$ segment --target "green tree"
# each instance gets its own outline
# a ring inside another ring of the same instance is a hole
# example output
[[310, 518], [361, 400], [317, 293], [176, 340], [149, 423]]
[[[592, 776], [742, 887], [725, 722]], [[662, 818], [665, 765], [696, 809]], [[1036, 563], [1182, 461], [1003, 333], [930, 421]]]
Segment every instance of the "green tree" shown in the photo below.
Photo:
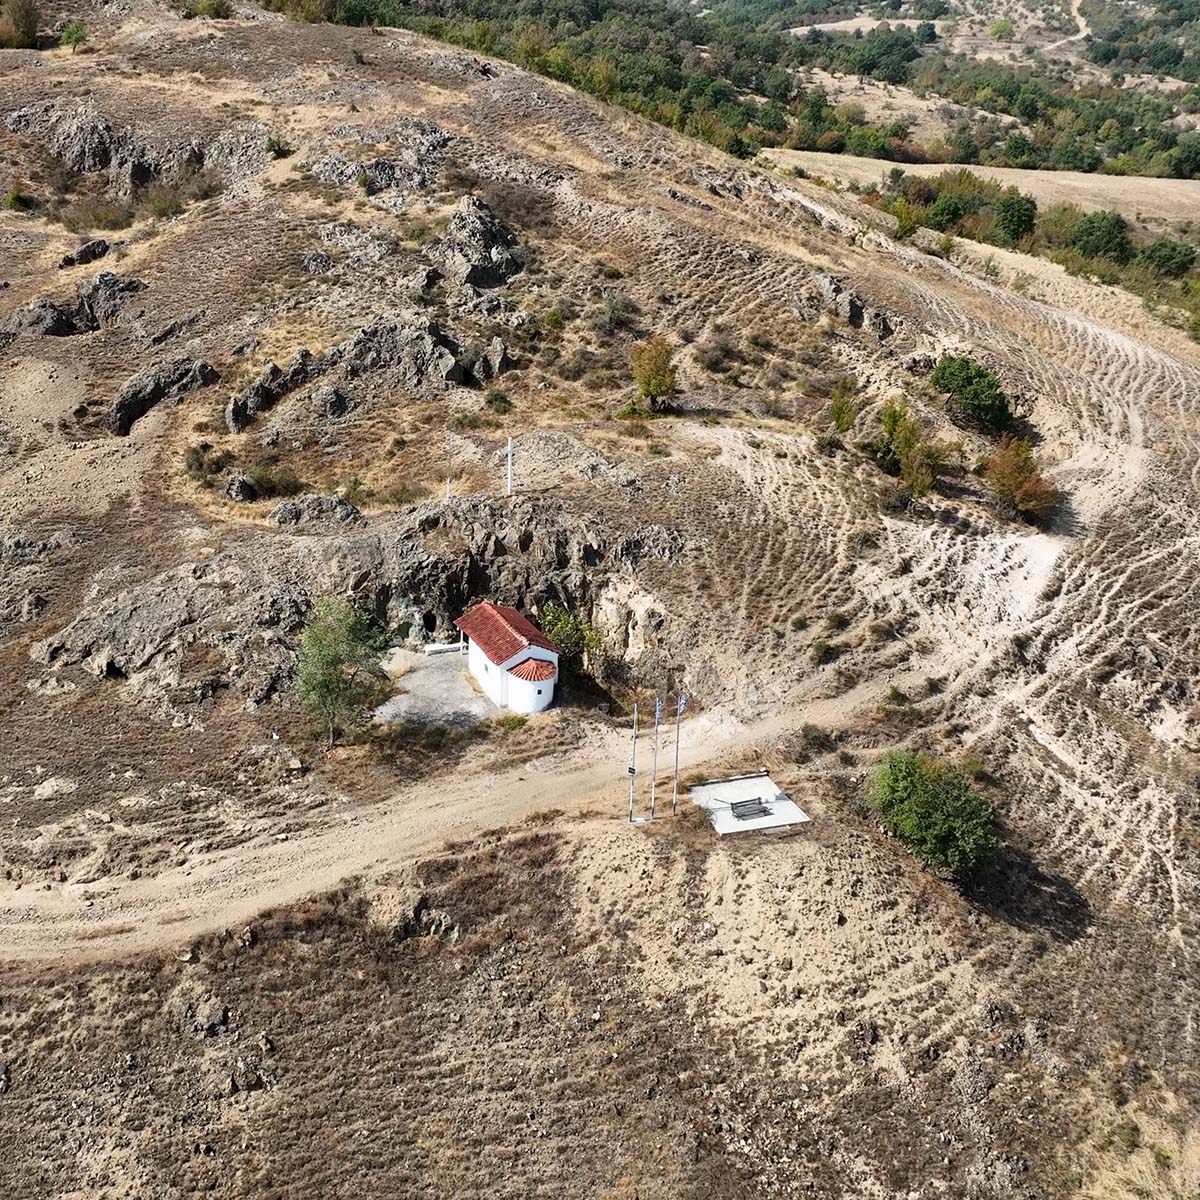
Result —
[[1014, 245], [1024, 237], [1033, 232], [1037, 215], [1037, 203], [1031, 196], [1024, 195], [1014, 190], [1001, 197], [995, 204], [996, 229], [1002, 241], [1009, 245]]
[[357, 727], [364, 722], [368, 711], [383, 698], [387, 678], [378, 661], [379, 647], [366, 617], [341, 598], [324, 598], [315, 604], [306, 623], [299, 652], [297, 690], [300, 702], [319, 719], [331, 749], [340, 729]]
[[959, 197], [951, 194], [943, 194], [938, 197], [926, 211], [923, 222], [929, 227], [940, 231], [944, 231], [962, 219], [966, 214], [966, 206]]
[[59, 39], [61, 45], [70, 47], [73, 53], [77, 52], [78, 48], [88, 42], [88, 35], [85, 25], [77, 19], [73, 19], [64, 26]]
[[37, 37], [41, 14], [33, 0], [3, 0], [0, 4], [0, 47], [6, 47], [17, 49], [37, 47]]
[[631, 351], [631, 369], [641, 397], [649, 402], [652, 409], [658, 408], [662, 398], [672, 392], [676, 385], [676, 371], [672, 361], [672, 350], [665, 338], [657, 335], [636, 344]]
[[920, 861], [931, 867], [963, 874], [993, 859], [999, 847], [993, 810], [960, 769], [912, 751], [897, 751], [887, 754], [873, 775], [868, 790], [869, 803], [878, 811], [888, 832], [904, 841]]
[[1083, 255], [1094, 258], [1102, 257], [1119, 264], [1127, 262], [1133, 256], [1128, 222], [1116, 212], [1100, 211], [1086, 214], [1078, 220], [1071, 231], [1070, 246]]
[[586, 621], [579, 613], [570, 611], [558, 604], [551, 602], [546, 605], [540, 614], [542, 629], [559, 647], [561, 658], [574, 668], [581, 669], [599, 652], [602, 642], [599, 632]]

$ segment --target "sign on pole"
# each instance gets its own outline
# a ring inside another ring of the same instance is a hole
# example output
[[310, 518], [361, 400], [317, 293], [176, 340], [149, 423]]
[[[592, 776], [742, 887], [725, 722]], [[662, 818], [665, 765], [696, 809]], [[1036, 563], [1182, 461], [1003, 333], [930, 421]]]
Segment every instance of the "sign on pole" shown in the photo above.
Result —
[[687, 697], [681, 691], [677, 698], [676, 709], [676, 731], [674, 753], [674, 772], [672, 802], [672, 815], [676, 815], [677, 810], [679, 771], [679, 757], [680, 727], [681, 717], [687, 702]]
[[628, 766], [629, 788], [628, 815], [629, 823], [633, 822], [634, 814], [635, 792], [636, 762], [637, 723], [638, 713], [637, 702], [633, 707], [633, 717], [631, 747]]

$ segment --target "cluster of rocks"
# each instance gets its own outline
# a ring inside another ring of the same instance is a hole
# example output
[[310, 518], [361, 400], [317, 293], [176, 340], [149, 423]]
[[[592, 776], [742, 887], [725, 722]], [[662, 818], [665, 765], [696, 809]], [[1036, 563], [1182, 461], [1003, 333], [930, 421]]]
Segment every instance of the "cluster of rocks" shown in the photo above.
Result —
[[404, 119], [387, 128], [360, 126], [342, 126], [332, 131], [328, 146], [351, 141], [366, 146], [387, 148], [388, 153], [363, 157], [328, 148], [318, 157], [305, 164], [310, 172], [321, 181], [341, 185], [357, 184], [369, 195], [391, 192], [425, 191], [434, 185], [443, 163], [445, 151], [453, 139], [451, 135], [432, 122], [421, 119]]
[[142, 281], [103, 272], [93, 278], [78, 284], [75, 299], [67, 301], [39, 300], [15, 312], [0, 325], [0, 332], [41, 336], [70, 336], [94, 332], [113, 322], [130, 299], [147, 287]]
[[448, 279], [457, 286], [467, 284], [479, 287], [495, 287], [503, 284], [522, 269], [518, 240], [489, 207], [472, 194], [460, 197], [443, 237], [426, 248], [429, 256], [441, 266]]
[[69, 169], [79, 173], [107, 172], [110, 192], [128, 200], [138, 188], [160, 180], [178, 181], [205, 169], [219, 173], [228, 183], [242, 182], [262, 170], [266, 162], [266, 129], [258, 122], [245, 122], [223, 131], [207, 143], [198, 134], [182, 139], [151, 139], [128, 127], [116, 128], [91, 100], [46, 100], [11, 112], [6, 121], [7, 130], [39, 138], [49, 152]]
[[895, 315], [866, 303], [858, 293], [844, 281], [823, 272], [816, 272], [813, 277], [811, 291], [799, 299], [796, 306], [797, 314], [806, 320], [813, 321], [823, 310], [846, 320], [853, 328], [869, 330], [881, 342], [891, 337], [901, 323]]
[[[335, 369], [345, 383], [376, 372], [387, 372], [389, 384], [414, 392], [423, 392], [453, 384], [485, 384], [509, 368], [511, 361], [505, 342], [496, 336], [485, 347], [466, 349], [446, 333], [436, 321], [412, 309], [379, 320], [356, 331], [350, 338], [316, 354], [301, 346], [284, 369], [269, 361], [258, 377], [227, 402], [225, 417], [230, 432], [242, 432], [261, 414], [273, 408], [283, 397]], [[319, 420], [336, 420], [347, 415], [358, 404], [357, 396], [333, 383], [326, 383], [312, 394], [313, 415]]]

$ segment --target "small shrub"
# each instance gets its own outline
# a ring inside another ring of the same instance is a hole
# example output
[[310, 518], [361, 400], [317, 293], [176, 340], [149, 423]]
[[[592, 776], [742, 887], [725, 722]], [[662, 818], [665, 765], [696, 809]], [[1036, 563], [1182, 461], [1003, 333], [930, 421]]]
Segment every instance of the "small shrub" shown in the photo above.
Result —
[[1029, 443], [1024, 440], [1005, 438], [998, 449], [985, 462], [984, 479], [990, 489], [1016, 512], [1031, 519], [1040, 520], [1049, 516], [1058, 500], [1059, 492], [1040, 473]]
[[4, 0], [0, 5], [0, 48], [25, 49], [36, 49], [40, 14], [34, 0]]
[[73, 54], [77, 52], [78, 48], [86, 44], [88, 40], [88, 35], [85, 25], [77, 19], [71, 19], [63, 28], [59, 38], [60, 45], [70, 47]]
[[931, 867], [965, 873], [991, 860], [999, 849], [992, 809], [957, 766], [940, 763], [920, 753], [899, 750], [888, 754], [871, 779], [868, 795], [869, 802], [879, 812], [888, 831], [906, 843], [920, 861]]
[[847, 614], [841, 611], [833, 611], [827, 618], [827, 623], [830, 628], [838, 631], [842, 631], [849, 627], [851, 619]]
[[36, 201], [32, 196], [23, 190], [22, 185], [18, 183], [4, 196], [2, 204], [5, 209], [16, 212], [27, 212], [33, 210], [36, 206]]
[[570, 665], [577, 668], [584, 668], [590, 657], [599, 652], [602, 642], [600, 633], [578, 612], [572, 612], [553, 602], [546, 605], [541, 614], [541, 624], [545, 634], [558, 645], [561, 657]]
[[216, 20], [229, 19], [233, 17], [233, 9], [230, 0], [195, 0], [193, 7], [194, 15], [201, 18]]
[[65, 228], [75, 233], [88, 233], [95, 229], [116, 230], [128, 227], [133, 219], [133, 209], [128, 205], [114, 202], [99, 198], [86, 197], [75, 201], [62, 210], [60, 218]]
[[527, 724], [528, 718], [523, 715], [515, 713], [506, 713], [494, 719], [493, 723], [495, 727], [505, 732], [514, 732], [523, 728]]
[[290, 466], [281, 464], [270, 458], [264, 458], [255, 463], [246, 474], [246, 479], [260, 498], [285, 498], [305, 492], [307, 486]]
[[855, 385], [849, 380], [842, 379], [836, 382], [831, 395], [830, 414], [832, 423], [839, 433], [846, 434], [853, 425], [857, 415], [857, 407], [854, 401]]
[[293, 149], [283, 137], [277, 134], [271, 134], [265, 140], [265, 151], [274, 159], [281, 159], [289, 157], [293, 153]]
[[485, 394], [484, 401], [488, 408], [494, 412], [503, 415], [512, 411], [513, 403], [506, 393], [497, 389], [491, 389]]

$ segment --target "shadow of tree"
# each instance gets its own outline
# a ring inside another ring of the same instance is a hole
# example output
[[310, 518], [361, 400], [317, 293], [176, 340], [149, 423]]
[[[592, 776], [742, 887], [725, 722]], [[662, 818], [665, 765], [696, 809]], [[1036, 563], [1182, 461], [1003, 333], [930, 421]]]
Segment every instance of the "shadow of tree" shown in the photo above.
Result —
[[1005, 845], [994, 863], [974, 876], [963, 888], [964, 895], [989, 915], [1024, 931], [1038, 933], [1062, 943], [1074, 942], [1088, 932], [1092, 923], [1091, 905], [1070, 880], [1042, 868], [1026, 850]]

